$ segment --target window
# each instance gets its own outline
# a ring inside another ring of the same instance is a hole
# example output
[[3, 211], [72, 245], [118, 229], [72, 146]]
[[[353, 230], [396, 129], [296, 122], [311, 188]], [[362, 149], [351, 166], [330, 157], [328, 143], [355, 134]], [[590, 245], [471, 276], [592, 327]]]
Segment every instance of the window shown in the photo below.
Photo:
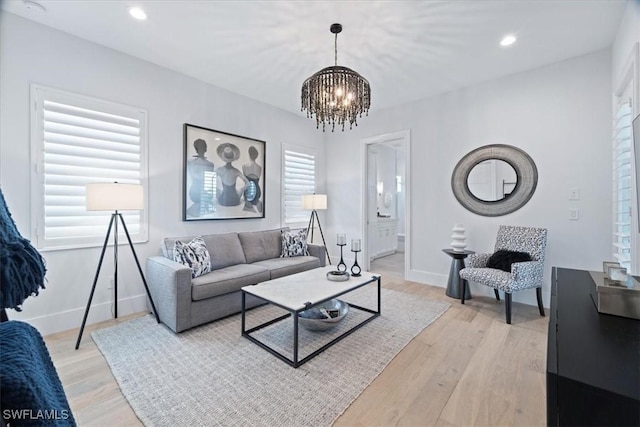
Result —
[[634, 151], [631, 128], [633, 119], [640, 111], [637, 106], [640, 101], [640, 51], [639, 44], [635, 43], [625, 64], [621, 71], [614, 95], [613, 140], [612, 144], [613, 154], [613, 232], [612, 239], [614, 259], [624, 267], [632, 274], [636, 275], [640, 273], [640, 230], [638, 226], [638, 210], [635, 174], [640, 172], [635, 170]]
[[283, 192], [282, 196], [283, 204], [282, 209], [283, 225], [291, 227], [306, 227], [309, 221], [310, 213], [308, 210], [304, 210], [302, 204], [302, 196], [315, 193], [316, 187], [316, 167], [315, 169], [316, 156], [313, 150], [283, 145]]
[[[32, 180], [32, 228], [35, 233], [35, 241], [38, 249], [59, 249], [76, 247], [99, 246], [103, 244], [111, 212], [87, 211], [85, 207], [85, 184], [95, 182], [113, 182], [139, 184], [146, 184], [146, 112], [135, 108], [39, 86], [31, 85], [32, 115], [31, 148], [34, 165]], [[143, 211], [122, 211], [133, 242], [147, 241], [147, 209]]]
[[614, 149], [613, 179], [614, 185], [614, 211], [613, 254], [621, 266], [630, 270], [631, 256], [632, 212], [632, 192], [633, 188], [631, 168], [632, 164], [632, 157], [631, 126], [632, 114], [631, 101], [627, 98], [619, 102], [614, 121], [613, 137]]

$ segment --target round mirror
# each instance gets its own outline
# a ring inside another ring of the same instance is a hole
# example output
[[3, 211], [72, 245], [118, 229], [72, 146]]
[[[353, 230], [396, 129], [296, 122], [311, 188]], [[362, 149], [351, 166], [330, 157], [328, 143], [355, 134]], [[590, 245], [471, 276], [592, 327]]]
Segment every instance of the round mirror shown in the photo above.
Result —
[[456, 198], [466, 209], [477, 214], [485, 216], [499, 216], [508, 214], [522, 207], [529, 201], [536, 189], [538, 175], [536, 165], [528, 154], [518, 148], [507, 145], [496, 144], [481, 147], [470, 152], [461, 159], [454, 169], [451, 181], [452, 189]]
[[471, 194], [480, 200], [488, 202], [493, 202], [501, 200], [510, 195], [513, 191], [517, 183], [517, 175], [515, 170], [507, 161], [496, 159], [492, 159], [483, 161], [474, 166], [470, 171], [467, 178], [467, 185]]

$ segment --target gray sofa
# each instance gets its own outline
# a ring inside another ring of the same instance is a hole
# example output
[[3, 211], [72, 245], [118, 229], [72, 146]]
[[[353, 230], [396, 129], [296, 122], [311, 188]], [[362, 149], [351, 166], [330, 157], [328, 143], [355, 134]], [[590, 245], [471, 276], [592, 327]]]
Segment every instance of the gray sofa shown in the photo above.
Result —
[[[155, 256], [147, 259], [146, 272], [149, 288], [161, 321], [176, 333], [239, 312], [241, 308], [241, 287], [320, 267], [325, 265], [324, 246], [308, 244], [309, 256], [280, 257], [282, 251], [281, 228], [276, 230], [202, 235], [211, 257], [212, 272], [192, 279], [190, 268], [172, 260], [174, 243], [177, 239], [187, 243], [196, 237], [164, 238], [161, 245], [162, 256]], [[265, 302], [247, 294], [246, 305], [250, 308]]]

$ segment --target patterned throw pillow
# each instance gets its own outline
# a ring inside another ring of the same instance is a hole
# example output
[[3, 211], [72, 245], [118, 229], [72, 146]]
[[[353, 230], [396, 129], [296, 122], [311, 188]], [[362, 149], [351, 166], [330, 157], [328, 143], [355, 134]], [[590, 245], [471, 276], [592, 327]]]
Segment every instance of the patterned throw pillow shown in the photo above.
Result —
[[197, 236], [190, 243], [184, 243], [178, 240], [175, 241], [173, 253], [175, 261], [191, 268], [192, 273], [192, 278], [198, 277], [211, 271], [211, 264], [210, 255], [205, 243], [201, 236]]
[[307, 236], [307, 230], [305, 229], [298, 232], [284, 231], [282, 233], [282, 252], [281, 257], [291, 257], [309, 255], [306, 238]]

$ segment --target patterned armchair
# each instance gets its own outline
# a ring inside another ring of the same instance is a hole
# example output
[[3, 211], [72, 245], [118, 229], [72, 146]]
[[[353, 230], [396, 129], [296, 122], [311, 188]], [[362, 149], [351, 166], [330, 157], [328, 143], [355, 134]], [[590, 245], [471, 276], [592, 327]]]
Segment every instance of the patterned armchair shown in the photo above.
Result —
[[[545, 316], [542, 301], [542, 292], [544, 265], [544, 260], [547, 238], [547, 229], [509, 226], [499, 226], [495, 248], [495, 252], [502, 249], [514, 251], [527, 252], [531, 257], [533, 261], [512, 263], [510, 272], [485, 267], [491, 254], [484, 253], [471, 255], [468, 260], [468, 267], [460, 270], [460, 279], [471, 281], [494, 288], [496, 299], [500, 301], [499, 290], [503, 291], [505, 295], [506, 313], [506, 323], [511, 325], [511, 312], [512, 292], [536, 287], [537, 302], [541, 316]], [[461, 286], [461, 301], [464, 305], [464, 290], [465, 286]]]

